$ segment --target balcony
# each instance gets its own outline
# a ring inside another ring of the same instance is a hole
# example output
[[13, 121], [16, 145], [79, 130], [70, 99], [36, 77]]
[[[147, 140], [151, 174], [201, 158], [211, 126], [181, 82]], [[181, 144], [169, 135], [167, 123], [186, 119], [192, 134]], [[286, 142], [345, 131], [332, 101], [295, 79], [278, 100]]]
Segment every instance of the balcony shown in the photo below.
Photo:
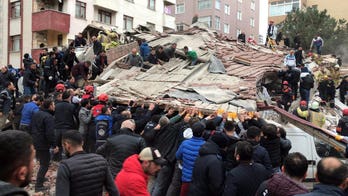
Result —
[[163, 26], [167, 28], [174, 29], [176, 29], [175, 19], [176, 18], [167, 14], [163, 14]]
[[164, 0], [164, 5], [175, 5], [176, 4], [176, 0]]
[[34, 32], [47, 30], [51, 30], [59, 32], [68, 33], [69, 33], [70, 25], [70, 15], [68, 14], [53, 10], [45, 10], [37, 12], [36, 12], [32, 14], [32, 31]]

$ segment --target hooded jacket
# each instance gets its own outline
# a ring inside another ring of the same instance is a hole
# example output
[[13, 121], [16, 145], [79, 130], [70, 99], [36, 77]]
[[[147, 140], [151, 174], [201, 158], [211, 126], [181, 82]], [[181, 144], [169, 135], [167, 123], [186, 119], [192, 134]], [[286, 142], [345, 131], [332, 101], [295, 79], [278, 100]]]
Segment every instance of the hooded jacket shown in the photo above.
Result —
[[196, 161], [194, 167], [192, 175], [192, 182], [190, 185], [189, 194], [187, 195], [194, 196], [215, 196], [220, 195], [223, 189], [225, 172], [223, 165], [223, 162], [220, 150], [217, 144], [210, 140], [201, 146], [199, 152], [199, 156]]
[[115, 184], [117, 185], [120, 195], [121, 196], [133, 196], [137, 195], [146, 196], [150, 196], [150, 194], [147, 190], [148, 177], [144, 172], [142, 168], [141, 164], [139, 160], [139, 156], [140, 155], [136, 154], [127, 158], [124, 162], [122, 170], [120, 172], [115, 179]]
[[307, 193], [309, 192], [305, 186], [280, 173], [276, 173], [268, 180], [263, 182], [260, 186], [256, 194], [256, 196], [292, 196], [294, 195]]

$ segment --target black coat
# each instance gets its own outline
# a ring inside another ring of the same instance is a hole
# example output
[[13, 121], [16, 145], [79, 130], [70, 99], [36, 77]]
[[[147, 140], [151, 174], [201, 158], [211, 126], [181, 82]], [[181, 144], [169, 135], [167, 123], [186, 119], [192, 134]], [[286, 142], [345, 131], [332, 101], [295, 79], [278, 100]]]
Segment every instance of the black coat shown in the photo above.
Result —
[[55, 129], [74, 129], [75, 127], [75, 121], [74, 119], [76, 115], [75, 111], [75, 106], [72, 104], [68, 102], [64, 101], [57, 103], [55, 109]]
[[300, 88], [302, 88], [308, 90], [309, 90], [314, 87], [314, 80], [312, 76], [312, 75], [309, 74], [304, 77], [300, 79]]
[[348, 82], [344, 79], [346, 78], [342, 79], [342, 81], [339, 86], [340, 97], [340, 101], [343, 103], [345, 103], [345, 95], [347, 94], [348, 90]]
[[29, 195], [25, 190], [7, 182], [5, 182], [0, 180], [0, 196], [29, 196]]
[[98, 40], [97, 40], [93, 42], [93, 49], [94, 55], [99, 55], [99, 54], [102, 50], [103, 48], [101, 44]]
[[34, 87], [37, 79], [40, 78], [35, 74], [37, 73], [33, 70], [32, 70], [29, 69], [24, 71], [23, 80], [23, 86]]
[[261, 146], [258, 142], [248, 140], [249, 143], [253, 145], [253, 154], [252, 158], [255, 163], [259, 163], [263, 165], [267, 170], [272, 171], [272, 166], [269, 154], [265, 148]]
[[272, 166], [273, 168], [278, 167], [280, 166], [281, 162], [281, 153], [280, 142], [280, 138], [277, 138], [273, 139], [261, 139], [261, 146], [263, 146], [267, 151], [270, 157]]
[[74, 63], [74, 62], [79, 63], [79, 61], [74, 52], [67, 51], [64, 55], [63, 57], [63, 61], [67, 66], [68, 64], [69, 69], [71, 69], [73, 67]]
[[114, 178], [119, 172], [122, 168], [123, 163], [125, 159], [134, 154], [139, 154], [142, 149], [146, 147], [144, 139], [140, 135], [133, 133], [129, 128], [124, 128], [119, 130], [117, 135], [113, 135], [112, 137], [108, 138], [106, 143], [99, 147], [96, 152], [100, 154], [106, 158], [109, 164], [111, 172]]
[[31, 124], [32, 134], [34, 145], [37, 151], [38, 150], [47, 150], [51, 147], [55, 147], [56, 145], [56, 141], [54, 128], [55, 124], [54, 118], [51, 111], [46, 110], [40, 110], [33, 115]]
[[229, 195], [238, 196], [254, 196], [258, 188], [261, 183], [269, 178], [270, 174], [265, 168], [264, 166], [258, 163], [240, 163], [238, 166], [229, 172], [228, 173], [226, 177], [225, 186], [223, 195], [226, 196], [231, 196]]
[[223, 166], [223, 162], [220, 150], [217, 144], [210, 140], [201, 146], [199, 152], [199, 156], [196, 160], [193, 171], [192, 176], [192, 182], [189, 188], [189, 194], [187, 195], [194, 196], [214, 196], [221, 195], [223, 188], [224, 182], [225, 170]]

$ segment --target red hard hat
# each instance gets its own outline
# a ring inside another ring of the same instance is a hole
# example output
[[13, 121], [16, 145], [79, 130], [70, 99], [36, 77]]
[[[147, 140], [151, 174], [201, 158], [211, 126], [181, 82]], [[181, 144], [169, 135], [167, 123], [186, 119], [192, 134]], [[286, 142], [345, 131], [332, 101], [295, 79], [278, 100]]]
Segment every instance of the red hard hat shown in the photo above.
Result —
[[98, 101], [107, 102], [108, 100], [108, 95], [105, 93], [103, 93], [98, 96]]
[[348, 108], [345, 109], [344, 108], [342, 112], [344, 116], [348, 116]]
[[307, 106], [307, 102], [304, 100], [303, 99], [300, 103], [300, 105], [305, 106]]
[[55, 89], [57, 92], [61, 92], [65, 91], [65, 87], [64, 84], [60, 84], [60, 83], [56, 85]]
[[88, 93], [93, 93], [94, 91], [94, 87], [92, 85], [89, 85], [85, 86], [85, 92]]
[[284, 85], [288, 85], [289, 84], [288, 81], [283, 81], [282, 85], [283, 84]]

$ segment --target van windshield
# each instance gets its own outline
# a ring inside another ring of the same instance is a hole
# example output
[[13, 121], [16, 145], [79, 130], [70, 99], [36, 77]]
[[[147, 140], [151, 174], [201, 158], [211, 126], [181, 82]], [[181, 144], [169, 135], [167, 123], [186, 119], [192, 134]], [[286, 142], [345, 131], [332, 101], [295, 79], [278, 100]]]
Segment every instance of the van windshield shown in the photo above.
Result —
[[321, 140], [317, 138], [314, 138], [314, 141], [316, 149], [317, 154], [322, 158], [327, 157], [345, 158], [343, 153], [341, 152], [340, 152], [330, 145]]

